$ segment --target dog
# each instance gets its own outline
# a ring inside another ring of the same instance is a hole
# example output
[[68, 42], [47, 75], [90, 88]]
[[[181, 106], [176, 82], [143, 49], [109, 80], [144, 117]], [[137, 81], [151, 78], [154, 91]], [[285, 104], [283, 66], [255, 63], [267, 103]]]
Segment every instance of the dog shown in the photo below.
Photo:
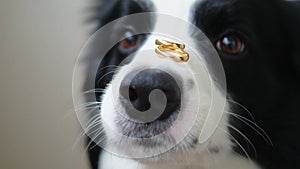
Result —
[[[300, 19], [297, 14], [300, 6], [298, 2], [287, 2], [276, 0], [203, 0], [170, 1], [146, 0], [108, 0], [102, 1], [95, 18], [99, 28], [121, 17], [146, 12], [154, 12], [177, 17], [190, 23], [202, 31], [214, 47], [223, 66], [226, 77], [226, 94], [221, 86], [215, 88], [219, 98], [226, 100], [226, 106], [217, 128], [205, 143], [198, 142], [203, 124], [203, 118], [196, 118], [195, 123], [191, 123], [192, 114], [188, 111], [201, 100], [199, 115], [206, 117], [209, 109], [211, 97], [209, 93], [209, 79], [202, 76], [197, 80], [190, 76], [188, 70], [179, 63], [167, 58], [163, 59], [156, 56], [155, 51], [146, 60], [142, 52], [146, 47], [155, 48], [155, 36], [150, 33], [136, 35], [133, 29], [122, 29], [131, 23], [123, 23], [116, 29], [111, 31], [111, 35], [119, 35], [120, 41], [111, 48], [99, 65], [95, 79], [94, 93], [99, 105], [98, 114], [101, 119], [101, 137], [105, 138], [107, 144], [114, 148], [114, 152], [105, 151], [92, 139], [88, 139], [89, 155], [93, 169], [121, 168], [128, 169], [172, 168], [177, 169], [189, 168], [194, 169], [242, 169], [292, 169], [299, 168], [300, 152], [298, 127], [297, 123], [300, 111], [297, 106], [300, 102], [299, 57], [297, 38], [300, 34], [298, 28]], [[125, 118], [116, 112], [127, 114], [131, 110], [126, 108], [131, 102], [138, 111], [147, 111], [151, 105], [147, 99], [153, 89], [160, 89], [164, 91], [167, 99], [167, 107], [155, 121], [140, 124]], [[203, 45], [198, 44], [197, 36], [192, 36], [191, 32], [186, 31], [181, 33], [194, 40], [194, 44], [201, 52]], [[193, 124], [180, 142], [176, 142], [179, 130]], [[197, 92], [196, 84], [200, 84], [201, 92], [198, 99], [191, 96]], [[181, 80], [179, 85], [167, 72], [173, 72]], [[123, 97], [122, 88], [129, 88], [130, 98]], [[126, 65], [119, 66], [130, 54], [134, 56]], [[151, 30], [155, 30], [156, 20], [149, 21]], [[122, 138], [113, 132], [112, 127], [126, 137]], [[144, 69], [137, 74], [131, 75], [140, 67]], [[120, 88], [114, 95], [113, 86]], [[203, 74], [203, 69], [197, 69], [199, 74]], [[145, 154], [145, 158], [136, 158], [137, 153], [139, 157]], [[201, 57], [209, 58], [205, 53]]]

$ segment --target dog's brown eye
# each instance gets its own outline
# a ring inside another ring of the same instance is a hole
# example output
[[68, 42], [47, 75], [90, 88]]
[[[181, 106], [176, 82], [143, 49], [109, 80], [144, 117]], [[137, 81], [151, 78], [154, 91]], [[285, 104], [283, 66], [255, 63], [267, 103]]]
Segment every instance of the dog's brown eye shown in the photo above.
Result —
[[217, 43], [216, 45], [217, 49], [227, 54], [234, 55], [236, 55], [244, 52], [245, 47], [244, 43], [241, 38], [237, 35], [233, 34], [230, 34], [223, 36]]
[[133, 35], [133, 33], [129, 31], [127, 31], [123, 36], [121, 42], [120, 40], [120, 45], [121, 49], [125, 50], [129, 50], [134, 49], [139, 45], [140, 41], [141, 40], [140, 35]]

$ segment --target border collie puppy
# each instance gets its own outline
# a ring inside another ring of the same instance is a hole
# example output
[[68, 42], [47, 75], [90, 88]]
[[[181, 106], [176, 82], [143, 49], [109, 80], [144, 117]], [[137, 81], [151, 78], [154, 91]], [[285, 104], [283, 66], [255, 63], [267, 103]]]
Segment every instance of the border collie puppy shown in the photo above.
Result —
[[[95, 91], [96, 100], [100, 103], [98, 111], [100, 115], [103, 129], [102, 135], [109, 146], [114, 148], [114, 152], [104, 151], [94, 142], [89, 139], [89, 154], [93, 169], [224, 169], [293, 169], [300, 168], [299, 124], [300, 104], [299, 55], [297, 55], [297, 43], [299, 35], [297, 17], [297, 10], [300, 5], [296, 2], [286, 2], [274, 0], [124, 0], [102, 0], [96, 17], [100, 28], [110, 22], [127, 15], [146, 12], [154, 12], [166, 14], [182, 19], [196, 26], [206, 35], [217, 52], [224, 68], [227, 84], [227, 91], [226, 95], [219, 88], [220, 97], [226, 98], [226, 108], [218, 127], [209, 139], [203, 143], [198, 140], [203, 124], [203, 118], [197, 118], [193, 125], [180, 142], [176, 142], [178, 136], [185, 127], [191, 124], [189, 110], [200, 100], [199, 116], [206, 118], [211, 96], [204, 91], [209, 90], [208, 83], [209, 79], [201, 78], [197, 81], [190, 76], [186, 69], [170, 59], [164, 59], [158, 58], [154, 51], [147, 61], [143, 57], [142, 49], [148, 46], [154, 46], [152, 34], [142, 35], [135, 35], [131, 30], [127, 31], [115, 29], [111, 31], [111, 36], [123, 33], [123, 39], [110, 50], [99, 65], [95, 82]], [[133, 104], [135, 108], [141, 111], [146, 111], [150, 106], [148, 99], [149, 93], [155, 89], [160, 89], [165, 92], [167, 103], [166, 109], [155, 121], [138, 124], [116, 113], [120, 111], [128, 115], [127, 104]], [[146, 70], [137, 74], [130, 82], [126, 80], [136, 69], [141, 67]], [[193, 39], [196, 47], [200, 40], [189, 31], [181, 33]], [[123, 86], [129, 88], [130, 100], [124, 98], [121, 90]], [[146, 154], [162, 150], [172, 144], [176, 145], [169, 150], [152, 156]], [[195, 84], [201, 84], [202, 91], [199, 98], [193, 98], [193, 93], [198, 93]], [[127, 64], [123, 66], [118, 65], [129, 55], [133, 55], [133, 59]], [[178, 76], [180, 86], [176, 85], [176, 81], [165, 72], [172, 72]], [[129, 138], [121, 138], [110, 131], [112, 127]], [[135, 158], [137, 152], [148, 156], [144, 158]], [[117, 85], [120, 90], [114, 95], [112, 87]], [[122, 23], [123, 26], [131, 26], [130, 23]], [[155, 29], [155, 19], [151, 26]], [[198, 75], [204, 72], [193, 72]], [[135, 138], [141, 139], [136, 142]]]

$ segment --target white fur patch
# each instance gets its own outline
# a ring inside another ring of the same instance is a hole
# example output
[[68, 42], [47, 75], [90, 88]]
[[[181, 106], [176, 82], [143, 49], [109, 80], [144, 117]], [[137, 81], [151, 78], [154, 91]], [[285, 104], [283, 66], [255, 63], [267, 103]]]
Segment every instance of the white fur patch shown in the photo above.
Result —
[[196, 2], [200, 1], [198, 0], [152, 0], [152, 1], [155, 5], [157, 10], [156, 12], [160, 13], [174, 16], [182, 19], [186, 21], [190, 21], [190, 18], [191, 12]]

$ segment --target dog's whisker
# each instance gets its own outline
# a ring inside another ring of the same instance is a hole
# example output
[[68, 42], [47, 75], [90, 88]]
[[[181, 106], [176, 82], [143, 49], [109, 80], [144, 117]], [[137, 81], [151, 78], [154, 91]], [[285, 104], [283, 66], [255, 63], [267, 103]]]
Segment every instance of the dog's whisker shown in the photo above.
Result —
[[233, 126], [229, 124], [227, 126], [235, 131], [241, 135], [251, 146], [254, 152], [255, 159], [256, 157], [257, 159], [257, 153], [256, 149], [254, 145], [247, 136], [240, 131], [240, 130]]
[[117, 68], [121, 66], [115, 65], [108, 65], [103, 67], [99, 70], [102, 70], [108, 68]]
[[[242, 116], [231, 112], [225, 111], [223, 111], [227, 114], [231, 115], [239, 120], [248, 126], [253, 130], [259, 134], [265, 141], [271, 145], [273, 145], [273, 144], [270, 138], [266, 132], [259, 126], [255, 123], [248, 119]], [[258, 129], [261, 131], [256, 130]], [[254, 128], [256, 127], [257, 129]], [[253, 125], [255, 126], [252, 126]]]
[[97, 119], [95, 119], [89, 123], [88, 122], [86, 128], [85, 126], [85, 131], [88, 132], [93, 129], [99, 127], [101, 127], [102, 121], [102, 120], [95, 118]]
[[91, 119], [87, 124], [87, 126], [85, 128], [86, 130], [96, 127], [95, 125], [101, 124], [102, 122], [100, 118], [101, 117], [96, 116], [98, 117], [95, 117], [91, 118]]
[[236, 101], [230, 99], [226, 99], [227, 101], [237, 105], [241, 107], [241, 108], [247, 112], [253, 121], [255, 123], [256, 123], [255, 119], [251, 112], [244, 106]]
[[84, 130], [84, 135], [92, 135], [93, 133], [92, 129], [93, 130], [98, 129], [100, 128], [101, 130], [101, 126], [102, 122], [103, 121], [97, 119], [93, 120], [90, 124], [88, 122], [88, 127], [86, 127], [82, 130]]
[[[88, 144], [87, 143], [86, 151], [91, 150], [97, 146], [99, 146], [102, 141], [102, 139], [106, 136], [102, 135], [102, 137], [96, 142], [95, 142], [97, 138], [98, 137], [104, 132], [102, 128], [99, 128], [94, 131], [92, 132], [97, 133], [92, 137], [90, 137], [90, 140]], [[91, 145], [94, 144], [93, 146]]]
[[[80, 111], [82, 110], [76, 110], [77, 114], [80, 120], [82, 117], [87, 117], [89, 120], [90, 121], [92, 117], [93, 119], [95, 115], [96, 116], [99, 115], [100, 111], [100, 108], [96, 106], [93, 108], [85, 108], [87, 109]], [[89, 122], [85, 122], [85, 124], [88, 124]]]
[[98, 128], [99, 128], [102, 123], [101, 122], [97, 122], [93, 124], [88, 128], [85, 128], [85, 132], [89, 135], [90, 135], [94, 134], [94, 130]]
[[94, 101], [92, 102], [87, 102], [76, 106], [75, 109], [76, 110], [82, 108], [88, 108], [90, 106], [100, 105], [101, 103], [102, 102]]
[[89, 91], [91, 92], [86, 92], [82, 94], [84, 95], [97, 94], [104, 94], [106, 92], [104, 91]]
[[85, 106], [89, 106], [92, 105], [101, 104], [102, 102], [97, 101], [93, 101], [91, 102], [87, 102], [81, 105]]
[[97, 93], [104, 93], [105, 91], [105, 89], [99, 89], [95, 88], [97, 89], [92, 89], [84, 91], [81, 93], [84, 94]]
[[98, 83], [100, 81], [107, 76], [111, 74], [115, 73], [116, 70], [111, 71], [106, 73], [102, 76], [101, 77], [100, 79], [99, 77]]
[[89, 118], [89, 121], [87, 121], [87, 125], [88, 124], [95, 120], [96, 119], [97, 120], [101, 120], [101, 118], [100, 114], [97, 113], [93, 115]]
[[[96, 129], [95, 129], [88, 133], [88, 134], [90, 137], [94, 142], [98, 140], [95, 140], [104, 132], [104, 130], [100, 128]], [[97, 139], [99, 140], [101, 139]]]
[[100, 106], [91, 106], [93, 107], [81, 108], [75, 109], [76, 112], [89, 110], [94, 109], [92, 110], [99, 109], [100, 109]]
[[[106, 137], [104, 136], [102, 136], [98, 139], [96, 140], [98, 140], [95, 145], [90, 148], [93, 148], [100, 145], [101, 146], [106, 144]], [[104, 132], [99, 132], [97, 137], [96, 138], [100, 136], [100, 135], [104, 135], [102, 133]]]
[[242, 143], [239, 143], [237, 139], [229, 133], [229, 132], [222, 128], [217, 128], [220, 129], [222, 131], [232, 139], [233, 139], [235, 143], [240, 147], [238, 148], [242, 148], [241, 149], [246, 156], [248, 160], [251, 164], [253, 166], [255, 166], [252, 160], [246, 150], [241, 144]]
[[[85, 150], [83, 151], [87, 152], [92, 149], [89, 149], [89, 148], [93, 142], [93, 140], [90, 136], [86, 131], [82, 130], [82, 131], [77, 139], [80, 141], [80, 139], [84, 139], [85, 137], [89, 137], [90, 139], [90, 140], [86, 146]], [[101, 130], [101, 128], [97, 128], [99, 129], [94, 129], [98, 131], [99, 130]]]
[[[89, 114], [94, 111], [96, 110], [100, 110], [101, 107], [98, 105], [91, 105], [87, 106], [83, 106], [79, 107], [79, 106], [76, 108], [75, 109], [76, 112], [82, 114]], [[87, 111], [88, 110], [90, 111]]]

